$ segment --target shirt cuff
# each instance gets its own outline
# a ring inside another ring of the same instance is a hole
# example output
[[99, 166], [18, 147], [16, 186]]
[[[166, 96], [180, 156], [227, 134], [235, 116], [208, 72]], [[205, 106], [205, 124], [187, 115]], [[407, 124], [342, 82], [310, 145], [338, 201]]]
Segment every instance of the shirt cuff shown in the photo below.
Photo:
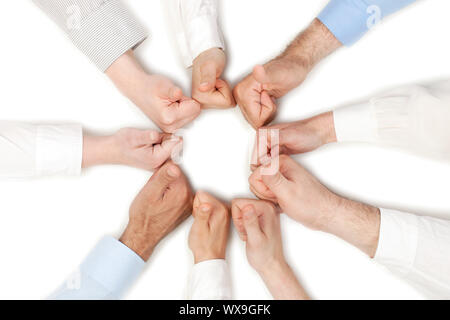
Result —
[[418, 238], [418, 217], [414, 215], [392, 210], [381, 209], [381, 220], [379, 240], [377, 251], [374, 260], [379, 263], [397, 272], [406, 276], [414, 264], [417, 250]]
[[144, 28], [123, 4], [120, 0], [112, 0], [106, 2], [90, 14], [80, 22], [79, 28], [74, 28], [70, 30], [69, 35], [72, 40], [79, 49], [103, 72], [107, 70], [113, 62], [130, 49], [134, 49], [146, 39], [147, 34]]
[[114, 296], [120, 298], [123, 294], [132, 284], [140, 274], [146, 263], [133, 251], [119, 241], [112, 237], [106, 237], [101, 240], [84, 261], [80, 268], [81, 272], [86, 274], [100, 284]]
[[343, 107], [336, 109], [333, 113], [335, 129], [338, 142], [365, 142], [372, 143], [377, 141], [377, 122], [373, 110], [371, 102], [364, 102], [366, 103], [357, 104]]
[[202, 53], [212, 48], [219, 48], [224, 50], [225, 46], [222, 34], [217, 22], [217, 18], [213, 16], [201, 16], [189, 21], [186, 26], [186, 37], [190, 50], [190, 56], [184, 58], [184, 63], [187, 69], [193, 65], [193, 61]]
[[36, 175], [52, 175], [57, 174], [78, 175], [81, 173], [83, 144], [83, 138], [82, 127], [78, 125], [42, 125], [37, 127], [36, 144]]
[[368, 6], [364, 5], [364, 1], [335, 0], [331, 0], [329, 3], [319, 15], [318, 18], [334, 35], [342, 44], [347, 46], [351, 45], [360, 39], [368, 30], [368, 20], [369, 16], [367, 13]]
[[222, 259], [215, 260], [210, 260], [195, 264], [192, 270], [188, 287], [188, 300], [231, 300], [231, 284], [228, 267], [226, 261]]

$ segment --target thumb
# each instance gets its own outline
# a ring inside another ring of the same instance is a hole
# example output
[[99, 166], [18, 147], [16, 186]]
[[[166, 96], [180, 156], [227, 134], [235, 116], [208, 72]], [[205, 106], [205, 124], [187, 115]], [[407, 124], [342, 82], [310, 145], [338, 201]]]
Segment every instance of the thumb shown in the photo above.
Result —
[[169, 185], [177, 180], [181, 176], [181, 172], [178, 166], [170, 162], [169, 162], [157, 171], [152, 178], [154, 177], [156, 178], [149, 181], [153, 184], [154, 191], [161, 195], [165, 192]]
[[212, 212], [212, 208], [211, 205], [207, 204], [202, 204], [197, 210], [195, 216], [195, 221], [204, 225], [208, 225], [210, 216]]
[[253, 75], [257, 82], [261, 83], [262, 84], [270, 84], [271, 82], [271, 78], [269, 73], [267, 72], [265, 67], [261, 65], [256, 65], [258, 66], [255, 66], [253, 71]]
[[250, 205], [243, 209], [243, 217], [244, 227], [247, 234], [247, 238], [249, 242], [256, 241], [261, 238], [263, 234], [260, 227], [258, 217], [255, 210], [253, 206]]
[[168, 96], [169, 100], [174, 102], [176, 101], [180, 101], [183, 97], [183, 93], [181, 89], [178, 87], [174, 86], [169, 89], [169, 91]]
[[265, 185], [274, 193], [277, 198], [281, 195], [285, 194], [288, 190], [289, 181], [285, 178], [279, 170], [275, 173], [270, 175], [262, 175], [262, 180]]
[[199, 90], [203, 92], [211, 91], [211, 90], [215, 89], [216, 79], [217, 81], [216, 73], [217, 75], [216, 69], [214, 63], [206, 63], [201, 66], [200, 71], [200, 81]]

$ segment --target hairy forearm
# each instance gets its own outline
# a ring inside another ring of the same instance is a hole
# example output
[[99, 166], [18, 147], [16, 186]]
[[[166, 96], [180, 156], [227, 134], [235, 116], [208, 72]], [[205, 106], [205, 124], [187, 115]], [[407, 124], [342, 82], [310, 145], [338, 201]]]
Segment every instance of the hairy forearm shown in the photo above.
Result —
[[274, 299], [279, 300], [308, 300], [310, 299], [304, 289], [299, 282], [294, 273], [288, 264], [285, 261], [281, 262], [277, 262], [272, 265], [259, 273], [271, 293]]
[[380, 209], [364, 204], [340, 197], [338, 197], [335, 206], [331, 209], [319, 230], [335, 235], [358, 248], [372, 258], [375, 256], [378, 245], [381, 219], [380, 216]]
[[342, 46], [342, 45], [328, 29], [324, 24], [317, 19], [315, 19], [304, 31], [297, 36], [280, 56], [279, 58], [284, 58], [296, 61], [311, 69], [326, 57]]

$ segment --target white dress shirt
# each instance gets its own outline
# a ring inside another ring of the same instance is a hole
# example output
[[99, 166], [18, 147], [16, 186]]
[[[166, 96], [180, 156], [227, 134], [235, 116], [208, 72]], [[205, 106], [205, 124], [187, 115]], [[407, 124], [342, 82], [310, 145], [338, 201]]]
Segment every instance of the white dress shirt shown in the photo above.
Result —
[[78, 125], [36, 125], [4, 121], [0, 121], [0, 168], [0, 177], [5, 178], [17, 178], [59, 174], [72, 175], [80, 175], [82, 164], [82, 149], [83, 142], [82, 127]]
[[[407, 151], [450, 160], [450, 81], [446, 80], [423, 86], [407, 86], [388, 91], [365, 102], [342, 107], [334, 111], [334, 122], [338, 142], [361, 142], [399, 148]], [[381, 209], [381, 223], [379, 243], [375, 260], [419, 289], [429, 298], [450, 298], [450, 221], [415, 215], [391, 210]]]
[[191, 67], [195, 58], [205, 51], [212, 48], [218, 48], [225, 49], [224, 39], [218, 21], [218, 0], [165, 0], [164, 3], [170, 16], [170, 22], [174, 29], [179, 48], [186, 68]]

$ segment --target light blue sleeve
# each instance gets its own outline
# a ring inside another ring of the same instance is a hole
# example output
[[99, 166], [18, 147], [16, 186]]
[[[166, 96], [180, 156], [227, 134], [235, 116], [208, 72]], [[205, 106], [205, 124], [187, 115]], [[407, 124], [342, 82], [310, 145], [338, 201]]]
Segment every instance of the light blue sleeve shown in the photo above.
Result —
[[365, 33], [379, 22], [385, 17], [418, 0], [331, 0], [324, 10], [319, 14], [318, 18], [334, 35], [342, 44], [348, 46], [359, 40]]
[[139, 275], [144, 267], [145, 263], [136, 253], [120, 242], [112, 237], [105, 237], [100, 241], [83, 262], [78, 270], [53, 294], [48, 298], [54, 300], [103, 300], [120, 299], [123, 295], [125, 291], [129, 288]]

